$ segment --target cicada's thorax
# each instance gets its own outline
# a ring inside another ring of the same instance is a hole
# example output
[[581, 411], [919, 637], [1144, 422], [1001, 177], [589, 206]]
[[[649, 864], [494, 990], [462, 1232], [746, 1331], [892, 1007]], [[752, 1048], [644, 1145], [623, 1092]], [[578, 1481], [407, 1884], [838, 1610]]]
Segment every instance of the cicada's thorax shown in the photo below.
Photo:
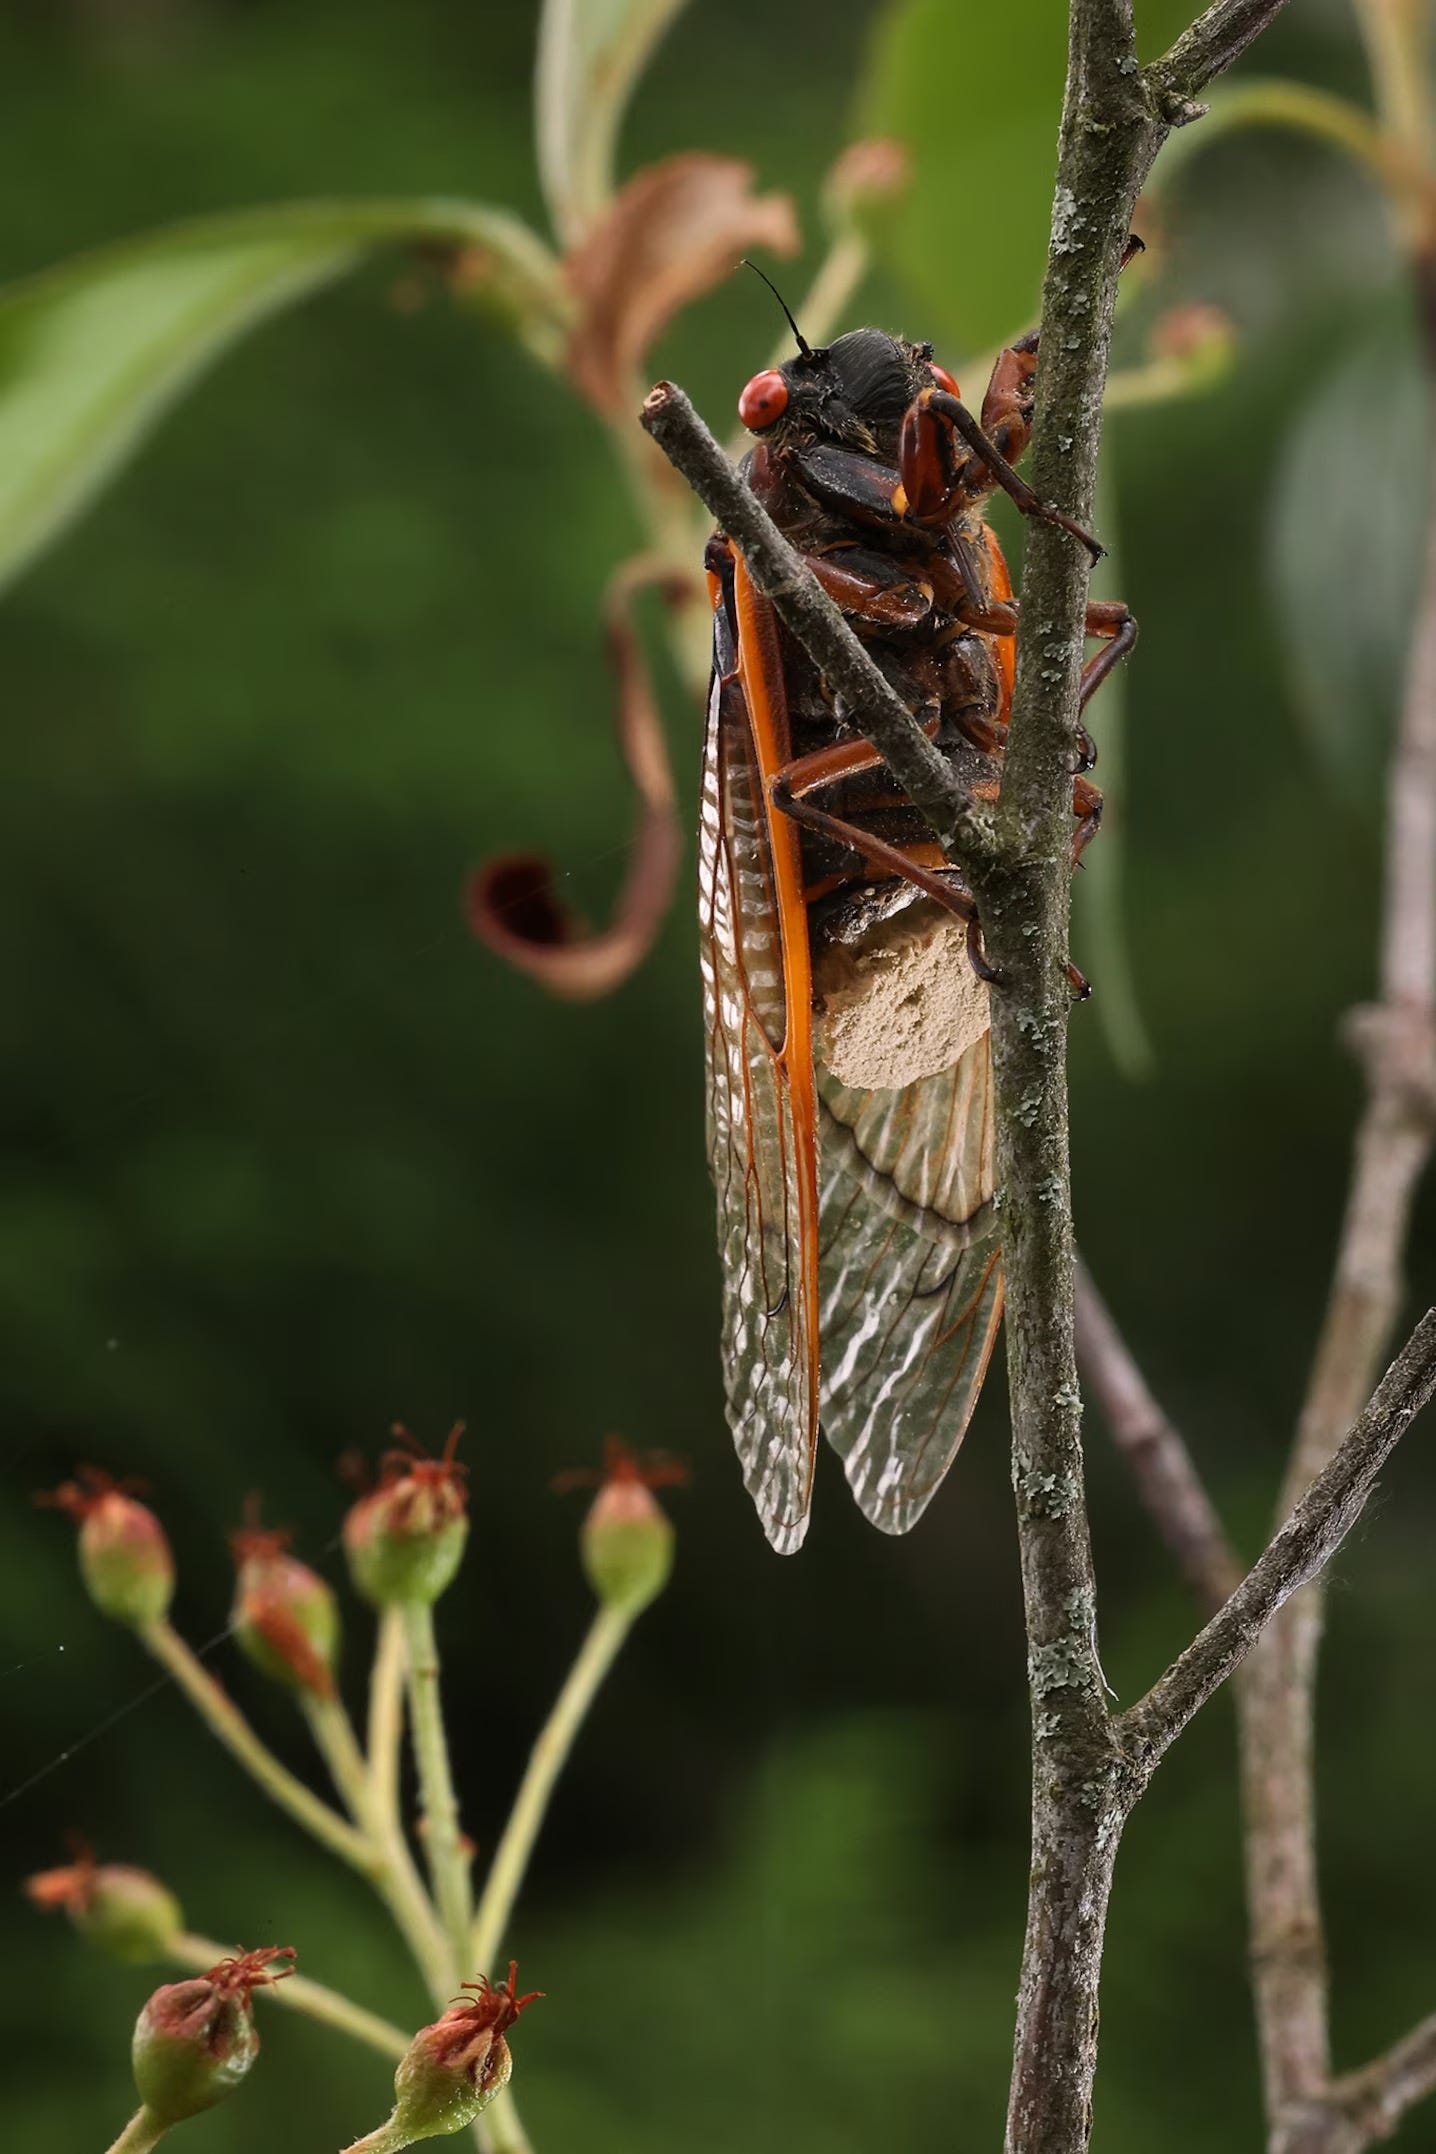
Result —
[[[973, 518], [933, 532], [892, 513], [885, 520], [823, 502], [801, 481], [796, 454], [760, 448], [750, 466], [750, 481], [787, 537], [810, 561], [884, 673], [954, 767], [966, 791], [982, 796], [994, 794], [1001, 759], [993, 744], [1006, 728], [1011, 642], [963, 625], [955, 609], [965, 598], [968, 613], [1011, 595], [1005, 565], [987, 526]], [[879, 877], [849, 849], [805, 828], [801, 851], [815, 957], [831, 941], [848, 942], [878, 920], [921, 901], [921, 894], [899, 877]], [[835, 781], [822, 800], [833, 815], [882, 837], [925, 866], [946, 865], [928, 825], [884, 767]], [[797, 642], [779, 625], [793, 758], [863, 734], [862, 714], [846, 711]], [[891, 496], [897, 474], [876, 454], [869, 467], [873, 500]]]

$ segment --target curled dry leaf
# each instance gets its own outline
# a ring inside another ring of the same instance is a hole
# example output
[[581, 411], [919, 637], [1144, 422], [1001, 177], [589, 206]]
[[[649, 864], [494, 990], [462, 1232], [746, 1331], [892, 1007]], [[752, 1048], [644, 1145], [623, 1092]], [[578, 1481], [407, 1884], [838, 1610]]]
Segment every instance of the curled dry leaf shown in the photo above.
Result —
[[794, 206], [785, 194], [755, 195], [752, 167], [739, 160], [701, 152], [683, 153], [644, 169], [626, 184], [606, 215], [567, 258], [566, 270], [579, 310], [568, 353], [569, 372], [579, 390], [604, 413], [617, 413], [633, 402], [633, 384], [648, 348], [675, 313], [728, 276], [746, 250], [761, 246], [788, 257], [798, 250], [799, 234]]
[[658, 587], [673, 605], [694, 597], [693, 585], [641, 556], [616, 572], [605, 600], [607, 642], [618, 680], [617, 739], [638, 799], [632, 854], [610, 927], [595, 934], [555, 893], [551, 864], [540, 855], [516, 854], [497, 857], [472, 874], [465, 899], [469, 926], [480, 941], [562, 999], [595, 1000], [619, 986], [645, 957], [671, 904], [683, 843], [668, 753], [647, 667], [631, 616], [632, 599], [644, 587]]

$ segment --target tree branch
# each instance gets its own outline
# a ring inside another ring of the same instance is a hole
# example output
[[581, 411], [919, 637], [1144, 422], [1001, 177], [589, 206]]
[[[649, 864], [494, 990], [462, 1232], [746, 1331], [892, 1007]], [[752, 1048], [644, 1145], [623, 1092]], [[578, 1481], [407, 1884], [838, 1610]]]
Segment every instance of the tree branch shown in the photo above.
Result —
[[1436, 2091], [1436, 2014], [1420, 2022], [1404, 2039], [1366, 2066], [1335, 2081], [1329, 2094], [1333, 2105], [1358, 2136], [1346, 2142], [1334, 2138], [1329, 2154], [1353, 2154], [1375, 2141], [1392, 2136], [1405, 2112]]
[[1225, 1605], [1152, 1688], [1116, 1724], [1143, 1771], [1155, 1765], [1203, 1703], [1238, 1666], [1275, 1612], [1319, 1571], [1357, 1520], [1380, 1470], [1413, 1419], [1436, 1391], [1436, 1310], [1424, 1316], [1333, 1457]]
[[756, 587], [771, 600], [795, 638], [852, 708], [863, 711], [863, 728], [906, 793], [944, 843], [952, 846], [964, 867], [990, 855], [993, 845], [991, 820], [965, 796], [946, 760], [931, 742], [785, 536], [778, 529], [680, 387], [665, 381], [649, 391], [639, 421], [738, 547]]
[[1087, 1389], [1100, 1405], [1115, 1444], [1128, 1463], [1141, 1500], [1201, 1606], [1210, 1614], [1219, 1609], [1241, 1580], [1242, 1567], [1182, 1437], [1154, 1397], [1085, 1265], [1079, 1259], [1075, 1281], [1076, 1346], [1079, 1366]]
[[1218, 0], [1145, 72], [1162, 100], [1163, 115], [1169, 125], [1178, 126], [1202, 116], [1204, 109], [1193, 102], [1210, 81], [1230, 67], [1280, 12], [1286, 0]]

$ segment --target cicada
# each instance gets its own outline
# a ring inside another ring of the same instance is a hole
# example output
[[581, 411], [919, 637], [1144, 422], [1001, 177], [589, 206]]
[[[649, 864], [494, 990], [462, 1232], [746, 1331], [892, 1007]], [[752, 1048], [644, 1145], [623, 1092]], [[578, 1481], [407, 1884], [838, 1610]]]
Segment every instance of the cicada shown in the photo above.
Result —
[[[972, 896], [864, 735], [862, 711], [845, 707], [751, 581], [741, 556], [720, 532], [708, 546], [714, 653], [701, 794], [700, 902], [707, 1055], [709, 1157], [716, 1186], [724, 1300], [723, 1347], [728, 1415], [748, 1489], [773, 1547], [792, 1552], [806, 1534], [819, 1432], [839, 1455], [861, 1511], [885, 1532], [906, 1533], [930, 1502], [965, 1434], [997, 1337], [1004, 1297], [996, 1191], [988, 968]], [[1081, 528], [1041, 502], [1014, 470], [1031, 430], [1036, 333], [1001, 352], [977, 417], [929, 346], [865, 327], [810, 349], [794, 326], [798, 356], [750, 379], [738, 413], [757, 440], [744, 465], [749, 482], [975, 800], [998, 794], [1011, 699], [1018, 600], [983, 506], [1001, 485], [1024, 512], [1054, 519], [1098, 551]], [[1093, 603], [1086, 631], [1104, 642], [1083, 671], [1083, 704], [1136, 637], [1125, 605]], [[1101, 819], [1090, 738], [1079, 728], [1072, 790], [1074, 863]]]

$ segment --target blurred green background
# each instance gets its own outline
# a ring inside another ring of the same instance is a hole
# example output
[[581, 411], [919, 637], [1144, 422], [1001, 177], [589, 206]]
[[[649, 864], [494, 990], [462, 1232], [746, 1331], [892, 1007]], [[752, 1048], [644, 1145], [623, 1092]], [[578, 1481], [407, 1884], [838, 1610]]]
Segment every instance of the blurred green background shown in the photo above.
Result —
[[[999, 1376], [939, 1502], [904, 1544], [863, 1527], [829, 1461], [804, 1554], [773, 1559], [743, 1498], [722, 1425], [694, 933], [685, 901], [641, 974], [597, 1009], [556, 1007], [469, 941], [457, 901], [466, 868], [509, 845], [550, 847], [595, 910], [618, 879], [629, 809], [612, 748], [596, 607], [637, 530], [599, 424], [496, 333], [445, 300], [400, 312], [391, 256], [241, 344], [5, 603], [0, 1264], [8, 1495], [0, 1525], [9, 1870], [58, 1861], [65, 1828], [164, 1874], [206, 1933], [296, 1943], [305, 1967], [409, 2024], [426, 2015], [377, 1912], [248, 1789], [77, 1588], [69, 1530], [28, 1503], [81, 1458], [147, 1477], [181, 1555], [180, 1621], [197, 1644], [223, 1629], [230, 1576], [222, 1538], [252, 1488], [337, 1579], [338, 1455], [402, 1418], [429, 1440], [465, 1416], [477, 1528], [466, 1573], [438, 1609], [467, 1824], [491, 1846], [533, 1733], [588, 1617], [573, 1547], [579, 1509], [547, 1491], [611, 1429], [691, 1457], [676, 1579], [620, 1663], [562, 1788], [519, 1921], [523, 1976], [550, 1996], [522, 2025], [516, 2086], [540, 2154], [851, 2154], [998, 2144], [1026, 1879], [1026, 1700]], [[1144, 639], [1127, 681], [1123, 910], [1154, 1070], [1124, 1075], [1094, 1007], [1072, 1029], [1080, 1233], [1097, 1275], [1248, 1548], [1258, 1546], [1321, 1309], [1358, 1093], [1337, 1020], [1371, 990], [1381, 783], [1425, 455], [1399, 276], [1380, 207], [1361, 175], [1298, 138], [1245, 134], [1212, 145], [1163, 202], [1164, 255], [1122, 344], [1166, 305], [1212, 300], [1238, 325], [1237, 363], [1215, 394], [1111, 420], [1112, 526]], [[308, 194], [468, 193], [540, 219], [527, 105], [535, 22], [528, 0], [60, 0], [0, 14], [0, 267], [9, 276], [176, 216]], [[1024, 236], [1049, 197], [1063, 11], [960, 4], [731, 0], [680, 19], [634, 103], [623, 168], [688, 146], [740, 152], [798, 199], [812, 241], [822, 172], [855, 130], [909, 132], [920, 175], [857, 311], [964, 356], [1034, 309], [1042, 252]], [[1436, 1474], [1418, 1433], [1336, 1566], [1322, 1711], [1321, 1804], [1340, 2064], [1355, 2064], [1436, 2004], [1431, 1549]], [[1228, 1705], [1215, 1703], [1166, 1765], [1122, 1852], [1108, 1961], [1096, 2144], [1106, 2154], [1259, 2144]], [[153, 1977], [108, 1967], [12, 1895], [5, 1919], [6, 2137], [45, 2152], [103, 2146], [126, 2113], [128, 2027]], [[237, 2101], [186, 2129], [194, 2150], [331, 2149], [378, 2120], [388, 2071], [335, 2036], [270, 2014], [262, 2067]], [[1091, 1475], [1107, 1675], [1129, 1700], [1186, 1639], [1193, 1617], [1092, 1416]], [[654, 356], [719, 416], [775, 339], [768, 295], [739, 278], [688, 313]], [[1367, 95], [1345, 8], [1302, 0], [1261, 47], [1260, 69]], [[299, 1724], [222, 1645], [213, 1662], [287, 1759], [308, 1770]], [[698, 715], [669, 678], [666, 708], [688, 807], [696, 794]], [[1436, 1293], [1430, 1200], [1417, 1218], [1412, 1306]], [[362, 1680], [368, 1625], [355, 1613], [347, 1660]], [[1399, 2143], [1436, 2149], [1436, 2108]], [[1103, 981], [1080, 910], [1076, 954]]]

